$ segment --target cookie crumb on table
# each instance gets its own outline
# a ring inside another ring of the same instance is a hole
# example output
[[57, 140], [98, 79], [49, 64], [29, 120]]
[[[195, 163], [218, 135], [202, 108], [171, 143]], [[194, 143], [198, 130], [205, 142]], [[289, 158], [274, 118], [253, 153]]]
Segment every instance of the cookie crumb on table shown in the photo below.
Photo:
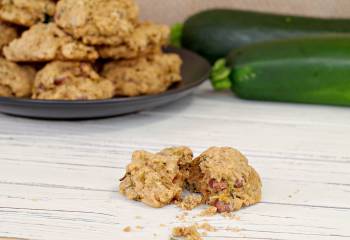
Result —
[[194, 225], [186, 227], [177, 227], [173, 228], [172, 233], [173, 236], [176, 237], [183, 237], [187, 239], [185, 240], [202, 240], [201, 236], [198, 231], [196, 226]]
[[213, 216], [217, 214], [217, 208], [212, 206], [209, 206], [209, 207], [200, 212], [200, 214], [198, 216], [202, 217]]
[[122, 231], [127, 232], [131, 232], [131, 228], [132, 227], [128, 226], [122, 229], [124, 230]]

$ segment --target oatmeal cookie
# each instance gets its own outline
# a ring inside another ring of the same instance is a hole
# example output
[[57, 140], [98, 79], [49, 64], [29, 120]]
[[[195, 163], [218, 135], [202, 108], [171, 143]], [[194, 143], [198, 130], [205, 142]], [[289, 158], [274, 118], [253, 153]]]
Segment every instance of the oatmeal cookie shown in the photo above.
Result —
[[158, 94], [164, 92], [172, 86], [173, 84], [181, 82], [181, 78], [180, 69], [182, 62], [179, 56], [175, 54], [157, 54], [132, 60], [116, 61], [106, 64], [102, 72], [102, 76], [112, 81], [115, 85], [115, 96], [126, 96], [131, 97], [136, 96]]
[[35, 71], [31, 68], [26, 66], [20, 66], [14, 63], [8, 61], [0, 57], [0, 97], [29, 97], [31, 94], [32, 86], [35, 75]]
[[2, 22], [0, 22], [0, 34], [1, 32], [0, 39], [0, 56], [2, 55], [2, 51], [3, 47], [7, 46], [11, 41], [17, 38], [17, 33], [16, 29]]
[[85, 44], [96, 45], [117, 45], [123, 42], [134, 30], [139, 11], [137, 6], [133, 0], [60, 0], [57, 5], [57, 9], [55, 17], [55, 22], [65, 31], [77, 39], [82, 39]]
[[25, 26], [29, 27], [37, 23], [45, 21], [47, 16], [53, 16], [55, 13], [56, 3], [52, 0], [0, 0], [0, 18], [4, 21], [19, 25]]
[[188, 186], [191, 191], [202, 193], [205, 200], [209, 205], [216, 207], [218, 212], [229, 212], [241, 209], [240, 208], [254, 204], [261, 200], [261, 181], [259, 176], [255, 170], [249, 165], [247, 159], [238, 151], [232, 148], [226, 147], [221, 148], [213, 147], [203, 153], [192, 162], [191, 174], [187, 181]]
[[66, 62], [55, 61], [46, 65], [42, 70], [38, 72], [34, 82], [33, 99], [62, 100], [84, 100], [107, 99], [113, 97], [113, 86], [111, 82], [100, 77], [94, 70], [90, 63]]
[[161, 52], [162, 46], [166, 45], [168, 41], [170, 30], [168, 26], [164, 25], [159, 25], [146, 22], [138, 25], [132, 35], [125, 40], [122, 44], [114, 46], [102, 46], [98, 48], [99, 53], [102, 58], [123, 59], [127, 59], [140, 57]]
[[157, 208], [162, 207], [180, 198], [182, 193], [185, 178], [189, 176], [188, 167], [193, 157], [192, 151], [186, 147], [167, 148], [155, 154], [144, 151], [137, 151], [133, 153], [132, 162], [128, 165], [126, 174], [121, 181], [119, 188], [121, 193], [130, 199], [140, 201], [150, 206]]
[[30, 29], [23, 33], [21, 37], [11, 42], [10, 45], [4, 48], [4, 55], [9, 60], [17, 62], [39, 62], [56, 60], [89, 61], [98, 59], [98, 54], [94, 47], [84, 45], [84, 44], [75, 40], [57, 27], [54, 23], [44, 24], [40, 23], [30, 28]]

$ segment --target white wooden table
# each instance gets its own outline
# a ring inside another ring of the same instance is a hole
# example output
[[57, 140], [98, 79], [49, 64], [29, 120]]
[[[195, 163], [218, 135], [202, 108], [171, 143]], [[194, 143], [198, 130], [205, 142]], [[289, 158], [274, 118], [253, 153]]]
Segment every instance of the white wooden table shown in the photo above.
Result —
[[[128, 240], [169, 239], [171, 227], [206, 221], [216, 227], [219, 231], [210, 233], [205, 239], [305, 239], [309, 240], [350, 239], [350, 108], [253, 102], [244, 101], [233, 98], [230, 93], [212, 93], [209, 84], [205, 84], [191, 97], [169, 106], [129, 116], [93, 121], [65, 122], [30, 120], [0, 115], [0, 236], [46, 240]], [[173, 145], [189, 145], [197, 154], [211, 146], [234, 146], [246, 154], [263, 179], [263, 201], [257, 205], [238, 212], [239, 220], [232, 220], [219, 216], [203, 218], [195, 217], [203, 208], [192, 211], [184, 224], [175, 217], [182, 214], [181, 210], [173, 206], [160, 209], [153, 209], [126, 199], [118, 193], [118, 179], [122, 177], [132, 151], [139, 149], [154, 151]], [[228, 227], [239, 228], [238, 232], [224, 230]], [[121, 230], [128, 226], [133, 229], [130, 233]], [[137, 224], [144, 229], [136, 229]]]

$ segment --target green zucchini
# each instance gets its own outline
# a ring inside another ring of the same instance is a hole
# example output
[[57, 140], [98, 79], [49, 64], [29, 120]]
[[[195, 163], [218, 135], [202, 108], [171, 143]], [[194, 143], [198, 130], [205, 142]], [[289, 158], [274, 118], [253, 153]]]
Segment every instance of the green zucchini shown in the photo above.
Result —
[[181, 38], [182, 46], [186, 48], [194, 51], [205, 57], [212, 62], [227, 55], [229, 51], [249, 44], [269, 40], [278, 39], [304, 35], [326, 33], [350, 33], [350, 19], [323, 19], [285, 15], [279, 15], [236, 10], [222, 9], [215, 9], [202, 12], [194, 15], [185, 22], [182, 29], [177, 25], [173, 30], [172, 34], [176, 39]]
[[219, 90], [231, 88], [236, 95], [245, 99], [272, 101], [297, 102], [302, 103], [325, 104], [350, 106], [350, 35], [344, 34], [329, 34], [327, 35], [306, 37], [290, 39], [269, 41], [255, 44], [232, 51], [227, 58], [217, 61], [213, 68], [211, 76], [212, 83], [215, 89]]

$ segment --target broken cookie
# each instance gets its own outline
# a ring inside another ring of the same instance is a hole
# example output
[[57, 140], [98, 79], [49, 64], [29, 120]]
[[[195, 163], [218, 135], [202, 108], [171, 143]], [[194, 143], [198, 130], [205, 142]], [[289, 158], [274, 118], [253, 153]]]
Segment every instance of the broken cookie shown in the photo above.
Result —
[[261, 200], [261, 181], [259, 176], [255, 170], [249, 165], [246, 157], [236, 150], [232, 148], [226, 147], [221, 148], [217, 147], [212, 147], [203, 153], [192, 162], [191, 174], [187, 181], [188, 186], [191, 191], [201, 193], [204, 198], [206, 203], [215, 207], [216, 207], [218, 212], [231, 212], [256, 203]]
[[60, 29], [53, 23], [48, 24], [37, 24], [22, 34], [20, 38], [11, 42], [10, 45], [4, 48], [4, 55], [9, 60], [17, 62], [37, 62], [57, 60], [91, 61], [98, 59], [98, 54], [94, 47], [84, 45], [84, 44], [75, 40]]
[[126, 174], [121, 181], [119, 188], [121, 193], [130, 199], [140, 201], [150, 206], [158, 208], [167, 205], [175, 200], [180, 199], [182, 192], [185, 179], [188, 178], [188, 164], [192, 161], [193, 155], [192, 151], [186, 147], [176, 147], [162, 150], [161, 152], [155, 154], [144, 151], [137, 151], [133, 153], [132, 162], [128, 165]]
[[58, 100], [86, 100], [107, 99], [113, 97], [113, 86], [111, 82], [100, 77], [95, 71], [90, 63], [66, 62], [55, 61], [46, 65], [42, 70], [37, 73], [34, 84], [33, 94], [32, 98], [35, 99]]
[[164, 92], [170, 88], [173, 84], [181, 82], [181, 77], [180, 70], [182, 62], [179, 56], [175, 54], [156, 54], [150, 56], [138, 58], [132, 60], [116, 61], [106, 64], [102, 72], [102, 76], [112, 81], [115, 85], [115, 96], [125, 96], [130, 97], [157, 94]]

